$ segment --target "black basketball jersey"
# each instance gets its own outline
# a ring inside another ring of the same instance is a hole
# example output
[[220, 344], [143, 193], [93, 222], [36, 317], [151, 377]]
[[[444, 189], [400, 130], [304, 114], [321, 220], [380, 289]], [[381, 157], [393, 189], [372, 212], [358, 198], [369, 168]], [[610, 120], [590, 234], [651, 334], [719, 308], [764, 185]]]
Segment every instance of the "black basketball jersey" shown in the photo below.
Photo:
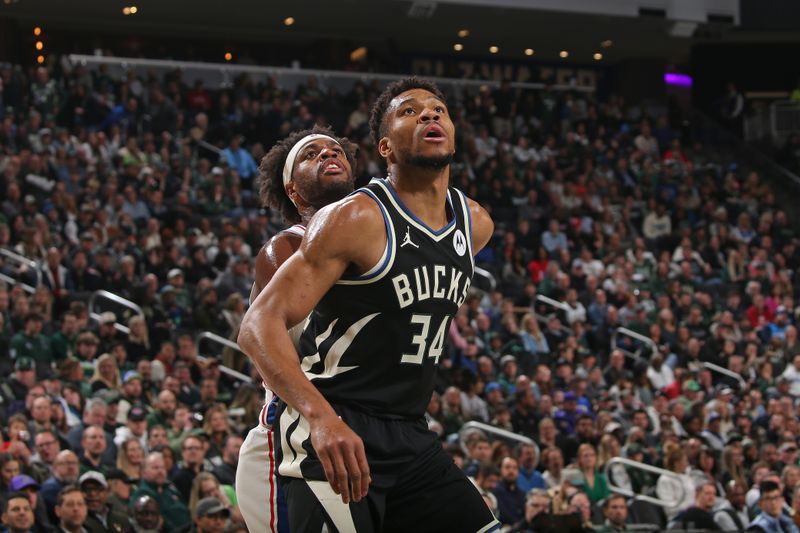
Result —
[[301, 366], [307, 376], [330, 402], [348, 405], [375, 415], [394, 415], [406, 417], [421, 417], [427, 408], [434, 384], [436, 367], [445, 353], [444, 347], [451, 320], [466, 298], [474, 270], [471, 217], [465, 195], [453, 187], [448, 190], [446, 204], [449, 222], [444, 228], [434, 231], [417, 218], [402, 202], [388, 181], [374, 178], [367, 186], [352, 193], [367, 195], [378, 204], [385, 220], [387, 243], [382, 258], [371, 270], [358, 277], [343, 276], [325, 295], [312, 313], [300, 341]]

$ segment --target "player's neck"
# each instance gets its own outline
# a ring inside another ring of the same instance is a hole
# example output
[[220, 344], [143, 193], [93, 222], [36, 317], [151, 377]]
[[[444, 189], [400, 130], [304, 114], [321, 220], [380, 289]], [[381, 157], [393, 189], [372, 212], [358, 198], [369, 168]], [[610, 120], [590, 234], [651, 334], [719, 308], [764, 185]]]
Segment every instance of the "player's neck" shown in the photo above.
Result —
[[300, 224], [307, 227], [310, 219], [314, 216], [318, 210], [312, 206], [301, 206], [297, 208], [301, 219]]
[[444, 227], [448, 223], [445, 207], [447, 190], [449, 183], [449, 165], [441, 169], [430, 169], [417, 166], [411, 166], [392, 164], [389, 168], [389, 174], [387, 178], [395, 191], [402, 201], [415, 215], [432, 228]]

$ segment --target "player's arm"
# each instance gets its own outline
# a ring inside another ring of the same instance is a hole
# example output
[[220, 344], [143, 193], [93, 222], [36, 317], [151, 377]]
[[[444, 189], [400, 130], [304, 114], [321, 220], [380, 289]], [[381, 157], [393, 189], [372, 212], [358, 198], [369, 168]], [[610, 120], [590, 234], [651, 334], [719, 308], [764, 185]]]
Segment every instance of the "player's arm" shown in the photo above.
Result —
[[303, 373], [297, 353], [287, 330], [304, 319], [329, 289], [351, 265], [362, 272], [370, 268], [380, 257], [386, 239], [384, 222], [376, 204], [363, 195], [356, 195], [320, 210], [311, 222], [299, 250], [282, 265], [250, 307], [243, 320], [238, 339], [239, 345], [255, 364], [260, 374], [267, 377], [270, 386], [282, 400], [297, 410], [310, 424], [311, 441], [333, 490], [342, 495], [343, 502], [350, 502], [350, 486], [354, 502], [365, 496], [370, 479], [362, 440], [340, 419], [331, 406]]
[[494, 225], [490, 215], [485, 209], [472, 199], [468, 199], [469, 207], [472, 220], [472, 245], [473, 253], [476, 254], [486, 246], [492, 236], [494, 229]]

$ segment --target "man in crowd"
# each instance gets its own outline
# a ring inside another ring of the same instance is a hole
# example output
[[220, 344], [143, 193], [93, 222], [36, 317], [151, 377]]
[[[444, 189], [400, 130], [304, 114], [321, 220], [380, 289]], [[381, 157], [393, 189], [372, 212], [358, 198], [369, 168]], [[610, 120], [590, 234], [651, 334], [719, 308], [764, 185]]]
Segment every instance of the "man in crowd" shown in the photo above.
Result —
[[90, 471], [83, 474], [79, 480], [79, 486], [84, 496], [88, 511], [85, 527], [88, 533], [121, 532], [128, 526], [127, 513], [119, 513], [108, 501], [109, 492], [107, 480], [101, 472]]
[[160, 452], [152, 452], [147, 455], [142, 472], [142, 480], [131, 497], [134, 502], [138, 501], [143, 496], [150, 496], [157, 504], [164, 519], [164, 523], [167, 530], [172, 531], [189, 524], [191, 520], [188, 508], [185, 503], [189, 499], [182, 496], [173, 484], [169, 483], [163, 456]]
[[59, 529], [65, 533], [87, 533], [84, 527], [87, 517], [87, 508], [84, 496], [80, 489], [74, 485], [68, 485], [59, 492], [55, 508], [55, 513], [59, 520]]
[[34, 514], [29, 499], [25, 494], [19, 493], [12, 493], [5, 498], [5, 502], [3, 503], [2, 522], [5, 526], [6, 533], [32, 533], [32, 529], [34, 525]]

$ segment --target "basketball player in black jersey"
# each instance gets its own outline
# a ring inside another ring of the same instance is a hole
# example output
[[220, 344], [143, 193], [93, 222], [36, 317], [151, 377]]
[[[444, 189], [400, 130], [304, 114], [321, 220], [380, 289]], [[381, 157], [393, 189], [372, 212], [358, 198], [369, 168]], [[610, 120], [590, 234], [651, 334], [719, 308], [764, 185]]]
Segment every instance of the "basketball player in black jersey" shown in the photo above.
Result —
[[[376, 101], [370, 123], [380, 153], [386, 160], [389, 173], [387, 180], [374, 180], [345, 199], [321, 210], [312, 220], [299, 250], [282, 266], [248, 311], [240, 330], [239, 343], [281, 398], [275, 427], [279, 479], [287, 494], [290, 528], [294, 532], [329, 530], [343, 532], [445, 531], [486, 533], [500, 527], [471, 483], [446, 454], [434, 434], [427, 430], [424, 417], [450, 321], [467, 296], [474, 268], [473, 256], [487, 243], [494, 228], [491, 219], [482, 208], [449, 186], [449, 166], [454, 154], [455, 129], [441, 93], [431, 82], [410, 78], [391, 84]], [[287, 330], [304, 320], [313, 309], [296, 351]]]
[[[294, 224], [273, 236], [260, 250], [256, 257], [256, 271], [250, 301], [254, 300], [279, 268], [299, 247], [309, 220], [320, 208], [344, 197], [354, 190], [353, 170], [357, 146], [343, 138], [336, 137], [332, 130], [318, 126], [311, 129], [294, 133], [274, 145], [261, 162], [257, 181], [259, 195], [263, 205], [279, 211], [284, 221]], [[289, 533], [285, 498], [277, 483], [276, 472], [274, 436], [272, 429], [277, 397], [267, 388], [265, 402], [259, 417], [259, 424], [250, 430], [241, 448], [235, 482], [239, 506], [249, 530], [272, 533]]]

